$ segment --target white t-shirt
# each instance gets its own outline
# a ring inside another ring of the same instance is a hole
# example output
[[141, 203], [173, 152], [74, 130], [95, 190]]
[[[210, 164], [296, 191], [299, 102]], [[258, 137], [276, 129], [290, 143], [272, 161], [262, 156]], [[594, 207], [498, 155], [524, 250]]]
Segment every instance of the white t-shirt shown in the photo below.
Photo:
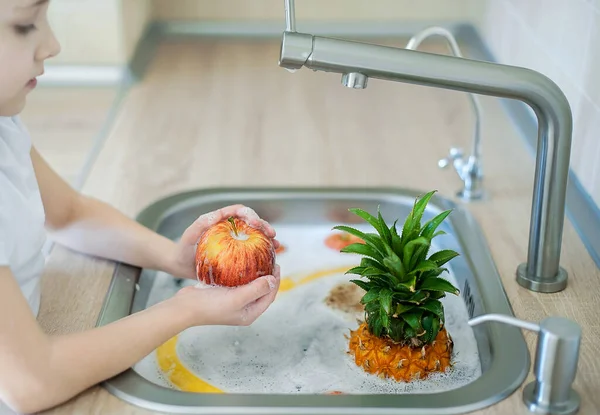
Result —
[[42, 250], [46, 240], [45, 221], [45, 214], [38, 185], [30, 156], [31, 140], [28, 132], [18, 117], [0, 117], [0, 266], [9, 266], [17, 281], [33, 313], [37, 316], [40, 304], [40, 281], [45, 262], [45, 258]]

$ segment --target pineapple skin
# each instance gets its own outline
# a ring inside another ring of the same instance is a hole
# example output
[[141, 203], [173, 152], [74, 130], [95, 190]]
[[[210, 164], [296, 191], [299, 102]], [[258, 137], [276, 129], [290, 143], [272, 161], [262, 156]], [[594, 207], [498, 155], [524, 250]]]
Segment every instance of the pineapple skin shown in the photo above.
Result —
[[432, 239], [445, 232], [435, 230], [452, 211], [448, 209], [422, 225], [421, 220], [428, 202], [436, 191], [432, 191], [416, 199], [399, 235], [395, 221], [390, 229], [378, 210], [376, 217], [360, 209], [348, 209], [372, 225], [377, 233], [364, 233], [348, 226], [337, 226], [332, 228], [347, 232], [363, 240], [341, 248], [341, 252], [363, 255], [360, 265], [349, 270], [346, 274], [355, 274], [367, 280], [355, 279], [350, 281], [367, 291], [360, 301], [365, 307], [365, 319], [356, 330], [350, 330], [348, 353], [352, 355], [356, 364], [368, 373], [405, 382], [426, 378], [433, 372], [445, 372], [451, 365], [453, 342], [445, 326], [445, 310], [440, 300], [448, 293], [457, 295], [460, 291], [448, 281], [439, 276], [447, 269], [442, 266], [460, 254], [451, 250], [444, 250], [428, 256]]
[[451, 360], [453, 349], [453, 342], [446, 329], [442, 327], [434, 341], [419, 348], [395, 342], [389, 338], [375, 336], [370, 332], [366, 323], [362, 323], [356, 330], [351, 330], [349, 338], [349, 349], [347, 353], [353, 356], [355, 364], [368, 373], [384, 379], [390, 378], [400, 382], [408, 382], [425, 379], [433, 373], [446, 371], [451, 365]]

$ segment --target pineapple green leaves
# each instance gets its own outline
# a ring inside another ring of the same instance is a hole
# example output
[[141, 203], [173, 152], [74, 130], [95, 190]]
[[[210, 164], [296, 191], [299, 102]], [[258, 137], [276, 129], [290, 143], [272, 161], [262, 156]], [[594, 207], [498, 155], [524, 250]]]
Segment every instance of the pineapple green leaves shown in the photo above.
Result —
[[439, 275], [448, 270], [442, 266], [459, 255], [456, 251], [448, 250], [437, 251], [428, 257], [432, 239], [445, 232], [436, 230], [451, 212], [450, 210], [442, 212], [421, 226], [422, 218], [427, 205], [435, 191], [432, 191], [416, 199], [411, 211], [405, 220], [400, 235], [397, 230], [397, 220], [389, 228], [378, 209], [376, 217], [360, 209], [349, 210], [369, 223], [377, 233], [366, 233], [348, 226], [336, 226], [332, 229], [343, 231], [361, 238], [365, 243], [354, 243], [341, 249], [341, 252], [358, 254], [362, 256], [360, 265], [348, 270], [346, 274], [356, 274], [366, 279], [353, 279], [352, 282], [366, 291], [360, 302], [364, 305], [369, 330], [376, 336], [387, 336], [398, 342], [419, 346], [433, 341], [444, 323], [444, 309], [439, 299], [444, 297], [447, 293], [458, 294], [459, 290]]

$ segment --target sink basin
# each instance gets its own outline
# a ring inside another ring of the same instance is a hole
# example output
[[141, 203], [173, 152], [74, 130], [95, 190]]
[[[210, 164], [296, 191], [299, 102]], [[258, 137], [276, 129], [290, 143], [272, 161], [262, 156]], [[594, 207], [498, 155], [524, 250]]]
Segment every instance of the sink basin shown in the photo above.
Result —
[[[225, 393], [211, 391], [193, 392], [177, 387], [148, 373], [160, 371], [157, 367], [150, 367], [153, 353], [145, 361], [106, 381], [102, 385], [111, 393], [129, 403], [155, 411], [196, 414], [421, 414], [451, 414], [469, 412], [494, 404], [512, 394], [526, 378], [530, 365], [530, 358], [521, 330], [507, 325], [491, 323], [468, 328], [465, 339], [471, 339], [473, 347], [461, 360], [475, 359], [477, 369], [467, 381], [459, 382], [453, 387], [426, 390], [417, 388], [399, 392], [362, 390], [339, 394], [316, 393], [310, 389], [310, 379], [318, 380], [307, 365], [303, 371], [309, 382], [297, 391], [287, 391], [281, 383], [261, 391], [232, 387]], [[174, 195], [157, 201], [141, 212], [137, 218], [140, 223], [175, 241], [200, 214], [231, 204], [241, 203], [252, 208], [277, 229], [295, 229], [299, 232], [309, 229], [330, 230], [333, 225], [351, 222], [355, 217], [347, 212], [348, 208], [355, 207], [374, 213], [379, 205], [384, 218], [402, 222], [411, 209], [416, 197], [424, 193], [413, 189], [359, 188], [254, 188], [248, 189], [224, 188], [192, 191]], [[434, 239], [437, 249], [454, 249], [461, 254], [446, 265], [461, 294], [454, 299], [462, 311], [453, 324], [463, 324], [470, 318], [488, 313], [513, 314], [498, 273], [482, 233], [474, 219], [464, 207], [436, 194], [431, 200], [423, 218], [424, 222], [447, 208], [454, 210], [440, 227], [446, 234]], [[184, 285], [195, 281], [181, 281], [161, 273], [118, 263], [97, 324], [104, 325], [138, 311], [173, 294]], [[248, 329], [259, 335], [261, 321], [278, 316], [270, 309]], [[304, 265], [308, 262], [318, 267], [321, 256], [315, 255], [310, 261], [299, 256], [294, 263]], [[359, 256], [336, 253], [345, 256], [345, 264], [358, 265]], [[280, 293], [271, 307], [293, 300]], [[329, 277], [324, 277], [310, 284], [325, 284]], [[198, 361], [214, 358], [202, 357], [201, 353], [195, 357]], [[221, 365], [233, 364], [223, 356]], [[458, 351], [463, 340], [454, 339]], [[281, 355], [293, 352], [289, 349], [281, 348]], [[286, 269], [282, 264], [282, 285]], [[237, 379], [244, 384], [241, 370]], [[293, 334], [294, 325], [285, 327]], [[213, 334], [225, 328], [213, 328]]]

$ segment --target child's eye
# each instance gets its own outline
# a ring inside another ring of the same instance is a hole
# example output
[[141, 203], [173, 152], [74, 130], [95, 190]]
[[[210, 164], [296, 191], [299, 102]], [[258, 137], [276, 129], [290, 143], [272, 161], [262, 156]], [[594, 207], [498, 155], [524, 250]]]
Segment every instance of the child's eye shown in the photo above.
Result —
[[26, 25], [16, 25], [15, 28], [16, 32], [21, 35], [26, 35], [30, 32], [36, 29], [35, 25], [33, 24], [30, 24]]

